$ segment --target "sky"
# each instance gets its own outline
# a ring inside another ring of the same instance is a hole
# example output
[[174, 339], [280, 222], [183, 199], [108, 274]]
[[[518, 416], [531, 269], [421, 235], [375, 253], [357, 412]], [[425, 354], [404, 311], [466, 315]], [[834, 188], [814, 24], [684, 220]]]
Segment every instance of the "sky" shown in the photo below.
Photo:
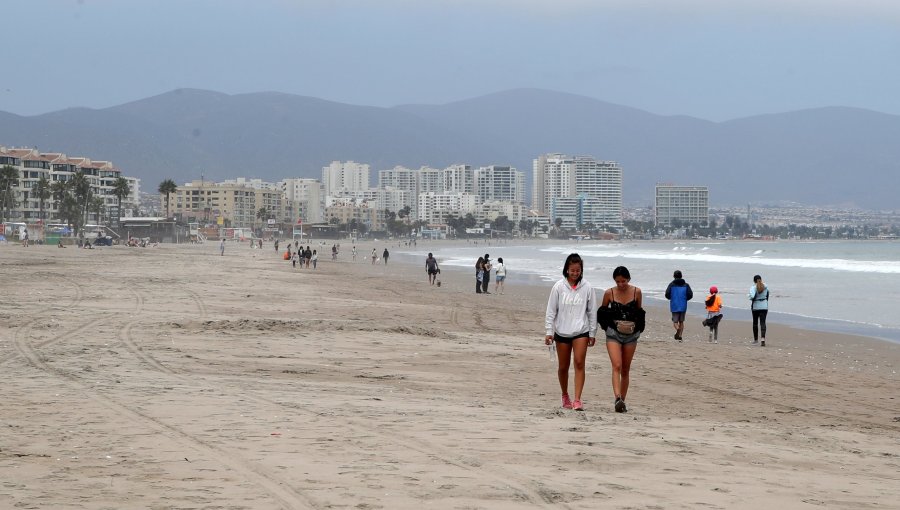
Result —
[[826, 106], [849, 106], [900, 115], [900, 0], [227, 0], [4, 0], [0, 50], [4, 70], [0, 74], [0, 111], [30, 116], [71, 107], [105, 108], [182, 88], [197, 88], [232, 94], [275, 91], [355, 104], [386, 107], [411, 103], [442, 104], [515, 88], [539, 88], [577, 94], [666, 115], [687, 115], [715, 121]]

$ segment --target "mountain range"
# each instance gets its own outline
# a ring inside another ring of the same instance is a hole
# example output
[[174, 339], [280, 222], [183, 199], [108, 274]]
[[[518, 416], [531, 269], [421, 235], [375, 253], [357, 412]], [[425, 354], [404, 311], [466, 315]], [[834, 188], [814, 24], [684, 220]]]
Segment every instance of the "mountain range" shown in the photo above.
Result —
[[179, 89], [160, 95], [104, 109], [74, 108], [28, 117], [0, 111], [0, 143], [111, 161], [127, 175], [141, 177], [143, 191], [152, 192], [163, 179], [171, 178], [179, 183], [201, 178], [217, 181], [240, 176], [276, 181], [286, 177], [321, 177], [321, 168], [336, 159], [370, 163], [375, 182], [378, 170], [400, 165], [415, 168], [425, 165], [438, 168], [457, 163], [514, 166], [525, 172], [530, 184], [532, 161], [540, 153], [557, 152], [617, 161], [623, 168], [623, 192], [626, 205], [652, 205], [656, 183], [709, 186], [711, 205], [772, 204], [780, 202], [895, 210], [900, 202], [900, 116], [847, 107], [828, 107], [714, 122], [686, 116], [663, 116], [578, 95], [535, 89], [515, 89], [442, 105], [404, 105], [387, 108], [344, 104], [316, 98], [271, 92], [232, 95], [196, 89]]

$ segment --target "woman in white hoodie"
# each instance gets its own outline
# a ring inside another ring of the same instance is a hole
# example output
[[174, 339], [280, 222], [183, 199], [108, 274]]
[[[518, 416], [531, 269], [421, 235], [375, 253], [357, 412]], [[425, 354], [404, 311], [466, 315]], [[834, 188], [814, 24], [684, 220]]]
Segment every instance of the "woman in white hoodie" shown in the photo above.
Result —
[[[546, 345], [550, 345], [555, 341], [558, 360], [558, 377], [562, 395], [562, 407], [579, 411], [583, 410], [581, 398], [585, 380], [585, 364], [587, 348], [594, 345], [597, 327], [596, 312], [596, 298], [592, 286], [582, 278], [583, 262], [578, 254], [573, 253], [568, 256], [565, 262], [562, 273], [564, 277], [552, 287], [545, 314]], [[574, 358], [575, 370], [574, 401], [570, 399], [568, 392], [568, 383], [569, 369], [572, 358]]]

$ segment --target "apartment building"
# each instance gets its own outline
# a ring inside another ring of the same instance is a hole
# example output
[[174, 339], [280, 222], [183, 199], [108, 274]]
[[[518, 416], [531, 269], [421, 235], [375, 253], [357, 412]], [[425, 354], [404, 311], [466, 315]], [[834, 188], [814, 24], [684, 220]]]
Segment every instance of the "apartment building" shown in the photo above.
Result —
[[[83, 157], [69, 157], [62, 153], [43, 153], [31, 148], [12, 148], [0, 147], [0, 167], [8, 165], [19, 171], [19, 179], [15, 189], [13, 198], [16, 204], [10, 212], [12, 219], [27, 222], [37, 222], [41, 217], [40, 198], [34, 193], [34, 188], [43, 176], [49, 183], [70, 181], [77, 174], [84, 174], [90, 186], [92, 196], [103, 199], [103, 208], [98, 219], [95, 214], [91, 221], [106, 220], [119, 217], [118, 200], [114, 193], [116, 179], [123, 176], [129, 184], [130, 194], [122, 199], [122, 216], [128, 216], [138, 207], [140, 190], [140, 179], [121, 175], [121, 171], [108, 161], [98, 161]], [[44, 201], [44, 218], [48, 222], [59, 222], [57, 203], [51, 198]]]
[[370, 168], [368, 164], [356, 163], [352, 161], [343, 162], [339, 161], [334, 161], [328, 166], [322, 168], [322, 183], [324, 187], [326, 196], [335, 194], [342, 191], [361, 191], [370, 188]]
[[264, 207], [269, 213], [266, 219], [274, 219], [280, 223], [295, 223], [292, 204], [285, 197], [279, 186], [267, 186], [256, 188], [247, 185], [218, 183], [200, 180], [196, 180], [177, 187], [176, 192], [170, 196], [170, 212], [181, 216], [182, 220], [250, 228], [257, 226], [263, 221], [257, 217], [257, 212]]
[[506, 201], [524, 204], [525, 192], [525, 183], [524, 174], [512, 167], [506, 166], [491, 165], [474, 170], [475, 191], [483, 202], [490, 201]]
[[696, 224], [702, 227], [709, 226], [709, 191], [707, 186], [681, 186], [666, 184], [657, 184], [655, 195], [655, 220], [657, 226], [669, 228], [674, 226], [676, 222], [684, 226]]
[[292, 213], [295, 220], [299, 219], [304, 223], [320, 223], [325, 222], [325, 196], [324, 187], [319, 180], [307, 178], [290, 178], [280, 181], [279, 186], [283, 193], [286, 200], [293, 205]]
[[446, 223], [446, 218], [451, 215], [458, 216], [470, 213], [477, 214], [482, 201], [478, 195], [468, 193], [446, 192], [442, 193], [429, 192], [418, 194], [418, 220], [431, 224], [439, 224]]
[[[542, 154], [533, 161], [532, 208], [541, 213], [548, 214], [555, 220], [553, 213], [554, 208], [565, 216], [563, 225], [569, 225], [579, 217], [587, 215], [584, 220], [596, 225], [605, 224], [618, 227], [622, 226], [622, 168], [615, 162], [597, 160], [590, 156], [570, 156], [558, 153]], [[555, 204], [558, 199], [569, 199]]]

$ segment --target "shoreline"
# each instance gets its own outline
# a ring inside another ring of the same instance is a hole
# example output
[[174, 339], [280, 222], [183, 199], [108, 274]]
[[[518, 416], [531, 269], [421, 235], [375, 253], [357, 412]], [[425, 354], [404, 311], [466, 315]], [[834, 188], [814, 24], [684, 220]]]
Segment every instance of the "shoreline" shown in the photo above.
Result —
[[7, 293], [0, 294], [0, 315], [6, 325], [0, 347], [0, 479], [0, 497], [12, 506], [81, 509], [199, 507], [244, 508], [546, 508], [591, 509], [608, 506], [643, 508], [796, 508], [812, 504], [844, 508], [876, 508], [898, 501], [896, 439], [900, 429], [900, 347], [863, 338], [811, 332], [772, 324], [766, 349], [746, 345], [750, 327], [725, 319], [718, 344], [708, 344], [699, 322], [688, 324], [684, 343], [674, 342], [665, 310], [652, 309], [632, 367], [628, 414], [613, 412], [608, 355], [601, 345], [588, 349], [584, 413], [560, 409], [555, 363], [548, 359], [542, 327], [548, 289], [510, 283], [504, 295], [474, 295], [472, 274], [444, 269], [441, 288], [429, 286], [423, 264], [369, 264], [372, 243], [357, 245], [360, 257], [352, 264], [345, 244], [339, 261], [321, 260], [317, 269], [294, 269], [269, 246], [257, 251], [234, 243], [219, 257], [217, 244], [86, 250], [0, 246], [0, 268]]
[[[797, 330], [821, 333], [827, 333], [866, 338], [874, 341], [900, 344], [900, 329], [883, 327], [875, 325], [844, 320], [800, 315], [771, 310], [768, 315], [767, 326], [775, 324]], [[745, 323], [745, 329], [752, 340], [749, 304], [745, 309], [727, 305], [723, 307], [726, 321]], [[549, 289], [555, 281], [548, 281], [534, 274], [513, 274], [506, 277], [509, 284], [517, 284]], [[701, 300], [697, 301], [697, 296], [706, 292], [695, 292], [695, 299], [688, 303], [688, 317], [698, 325], [707, 316]], [[645, 295], [645, 307], [649, 310], [659, 309], [659, 314], [668, 315], [668, 302], [663, 298], [652, 295]], [[404, 254], [396, 256], [397, 262], [414, 265], [416, 256]], [[596, 284], [599, 275], [588, 273], [587, 278], [599, 290], [607, 288], [612, 284]], [[442, 240], [440, 246], [469, 246], [464, 243]], [[467, 274], [468, 270], [458, 266], [447, 266], [446, 270]], [[484, 245], [487, 250], [501, 251], [505, 245]], [[515, 244], [528, 245], [533, 243], [524, 242]], [[394, 247], [397, 251], [407, 249]]]

